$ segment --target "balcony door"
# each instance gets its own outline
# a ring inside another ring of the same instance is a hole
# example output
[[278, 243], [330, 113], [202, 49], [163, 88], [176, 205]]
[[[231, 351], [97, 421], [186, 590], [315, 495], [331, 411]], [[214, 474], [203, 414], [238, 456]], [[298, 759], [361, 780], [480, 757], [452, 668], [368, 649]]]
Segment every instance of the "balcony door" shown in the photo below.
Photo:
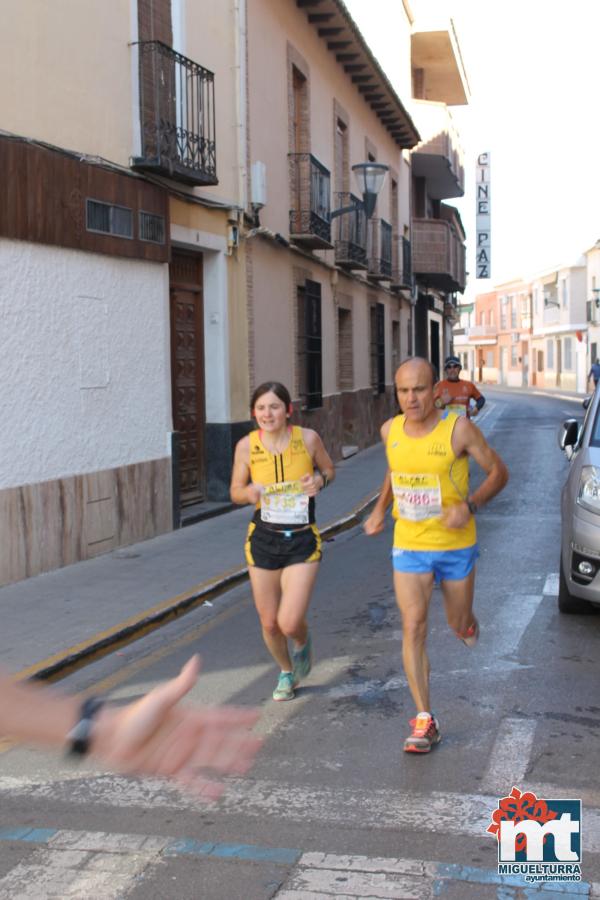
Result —
[[170, 267], [170, 301], [172, 400], [174, 429], [177, 434], [179, 464], [176, 470], [174, 490], [178, 494], [181, 507], [205, 500], [205, 398], [203, 313], [203, 277], [202, 256], [198, 254], [188, 254], [174, 250]]

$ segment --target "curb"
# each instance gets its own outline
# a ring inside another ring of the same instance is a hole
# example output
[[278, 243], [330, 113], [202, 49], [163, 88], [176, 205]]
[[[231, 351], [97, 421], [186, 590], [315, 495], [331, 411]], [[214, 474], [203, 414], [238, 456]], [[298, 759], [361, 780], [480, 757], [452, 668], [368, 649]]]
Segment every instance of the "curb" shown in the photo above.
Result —
[[[129, 644], [239, 585], [248, 579], [248, 567], [242, 567], [222, 574], [211, 580], [163, 602], [63, 652], [30, 666], [14, 675], [14, 680], [19, 681], [31, 678], [51, 682], [59, 680], [87, 665], [100, 659], [116, 649]], [[359, 524], [364, 516], [370, 511], [379, 495], [378, 491], [360, 502], [349, 514], [324, 527], [320, 532], [323, 539], [327, 540]]]

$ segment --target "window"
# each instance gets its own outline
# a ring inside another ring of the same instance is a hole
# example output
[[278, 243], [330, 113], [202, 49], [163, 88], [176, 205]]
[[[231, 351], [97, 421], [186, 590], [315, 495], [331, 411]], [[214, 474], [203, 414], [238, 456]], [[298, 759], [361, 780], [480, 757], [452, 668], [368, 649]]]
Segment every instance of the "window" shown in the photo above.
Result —
[[517, 297], [513, 295], [511, 298], [511, 328], [517, 328]]
[[305, 407], [309, 409], [322, 407], [322, 345], [321, 322], [321, 284], [307, 279], [304, 285], [298, 287], [297, 292], [298, 331], [297, 360], [299, 379], [299, 394]]
[[163, 216], [140, 211], [139, 216], [139, 236], [140, 240], [161, 244], [165, 244], [165, 220]]
[[546, 341], [547, 365], [548, 369], [554, 369], [554, 343], [552, 339]]
[[86, 229], [91, 232], [101, 233], [131, 239], [133, 238], [133, 214], [131, 209], [88, 198], [86, 202]]
[[521, 315], [523, 319], [529, 316], [529, 299], [527, 295], [523, 295], [521, 301]]
[[504, 296], [501, 298], [500, 317], [500, 326], [501, 330], [507, 330], [507, 306], [508, 298]]
[[352, 390], [354, 385], [353, 370], [352, 311], [339, 307], [338, 310], [338, 386], [341, 391], [345, 391]]
[[573, 354], [572, 337], [565, 337], [563, 341], [563, 359], [564, 369], [568, 371], [573, 371]]
[[534, 314], [537, 315], [538, 311], [538, 304], [539, 292], [537, 288], [535, 288], [533, 294]]
[[518, 348], [516, 344], [511, 344], [511, 367], [516, 367], [518, 364]]
[[384, 393], [385, 389], [385, 340], [384, 319], [385, 309], [383, 304], [379, 303], [373, 303], [370, 308], [370, 380], [373, 391], [378, 394]]
[[394, 375], [400, 363], [400, 322], [396, 320], [392, 322], [392, 374]]
[[568, 290], [567, 279], [563, 279], [561, 283], [561, 294], [562, 308], [566, 308], [568, 304]]
[[480, 325], [483, 326], [484, 326], [485, 322], [485, 311], [481, 311], [480, 316]]
[[334, 166], [335, 190], [338, 192], [347, 192], [349, 189], [349, 160], [348, 129], [342, 118], [336, 117], [335, 136], [335, 146], [334, 151], [335, 155]]
[[494, 310], [490, 307], [488, 314], [488, 321], [490, 326], [494, 326]]

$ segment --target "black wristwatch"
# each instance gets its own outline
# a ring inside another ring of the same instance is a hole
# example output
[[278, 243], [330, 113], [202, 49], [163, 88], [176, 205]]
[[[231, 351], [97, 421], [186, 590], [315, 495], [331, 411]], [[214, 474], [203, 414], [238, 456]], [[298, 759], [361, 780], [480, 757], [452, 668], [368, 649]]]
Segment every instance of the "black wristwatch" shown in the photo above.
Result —
[[475, 515], [477, 513], [478, 509], [477, 503], [476, 505], [474, 501], [468, 499], [465, 501], [467, 504], [468, 508], [471, 515]]
[[80, 717], [78, 721], [67, 735], [67, 741], [69, 742], [68, 755], [79, 757], [84, 756], [89, 752], [92, 727], [95, 718], [104, 704], [104, 701], [96, 697], [89, 697], [83, 701], [80, 712]]

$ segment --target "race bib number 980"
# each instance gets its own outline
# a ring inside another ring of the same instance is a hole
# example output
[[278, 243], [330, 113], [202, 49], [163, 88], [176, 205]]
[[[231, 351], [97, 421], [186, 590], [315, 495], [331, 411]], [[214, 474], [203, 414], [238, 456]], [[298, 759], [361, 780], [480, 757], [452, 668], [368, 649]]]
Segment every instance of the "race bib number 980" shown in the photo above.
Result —
[[413, 521], [421, 521], [433, 517], [441, 515], [442, 509], [441, 487], [438, 475], [419, 474], [392, 473], [392, 486], [397, 512], [399, 517]]
[[275, 524], [304, 525], [309, 523], [309, 498], [303, 491], [299, 481], [277, 483], [264, 487], [261, 498], [261, 519], [265, 522]]

